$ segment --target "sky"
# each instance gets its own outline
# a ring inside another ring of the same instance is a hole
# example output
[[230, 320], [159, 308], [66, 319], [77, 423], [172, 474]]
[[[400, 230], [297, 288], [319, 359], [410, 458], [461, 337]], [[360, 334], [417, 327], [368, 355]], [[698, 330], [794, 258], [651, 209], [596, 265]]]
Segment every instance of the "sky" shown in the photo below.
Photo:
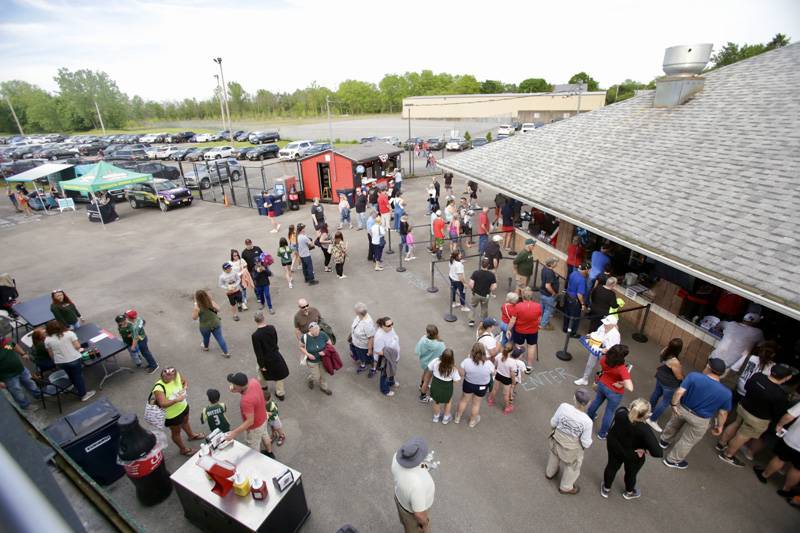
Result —
[[375, 0], [213, 0], [0, 0], [0, 80], [21, 79], [55, 92], [54, 77], [58, 68], [104, 70], [125, 93], [159, 101], [211, 97], [218, 68], [211, 58], [222, 57], [225, 81], [237, 80], [249, 93], [259, 89], [288, 92], [314, 83], [335, 89], [342, 80], [355, 79], [378, 83], [385, 74], [427, 69], [515, 83], [530, 77], [542, 77], [551, 83], [565, 83], [572, 74], [585, 70], [605, 88], [628, 78], [646, 82], [660, 75], [664, 49], [671, 45], [711, 42], [717, 49], [726, 42], [748, 43], [767, 42], [778, 32], [800, 41], [800, 0], [674, 0], [654, 3], [646, 0], [500, 1]]

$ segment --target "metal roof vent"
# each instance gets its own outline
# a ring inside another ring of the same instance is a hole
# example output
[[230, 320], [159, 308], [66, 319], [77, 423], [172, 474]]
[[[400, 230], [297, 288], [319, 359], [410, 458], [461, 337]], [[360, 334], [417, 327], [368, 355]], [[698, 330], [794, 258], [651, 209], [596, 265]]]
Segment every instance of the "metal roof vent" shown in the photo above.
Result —
[[686, 102], [694, 95], [703, 89], [705, 79], [700, 75], [708, 62], [713, 48], [712, 44], [707, 43], [703, 44], [674, 46], [666, 49], [663, 61], [663, 70], [666, 76], [657, 79], [654, 107], [671, 107], [678, 106]]

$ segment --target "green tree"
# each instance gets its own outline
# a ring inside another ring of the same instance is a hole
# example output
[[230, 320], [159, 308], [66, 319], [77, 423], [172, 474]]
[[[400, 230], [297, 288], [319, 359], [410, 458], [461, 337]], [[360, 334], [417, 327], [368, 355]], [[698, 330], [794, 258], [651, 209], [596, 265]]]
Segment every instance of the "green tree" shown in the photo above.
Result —
[[651, 89], [655, 88], [655, 81], [650, 82], [650, 84], [645, 84], [632, 80], [628, 79], [621, 83], [611, 86], [606, 92], [606, 105], [625, 100], [635, 95], [636, 90]]
[[481, 82], [480, 93], [485, 94], [493, 94], [502, 93], [504, 89], [503, 83], [499, 81], [495, 80], [485, 80]]
[[409, 84], [406, 77], [395, 74], [386, 74], [379, 83], [379, 86], [383, 108], [387, 110], [391, 113], [395, 109], [400, 109], [403, 98], [409, 95]]
[[247, 95], [241, 84], [235, 81], [231, 81], [227, 83], [230, 112], [234, 115], [238, 117], [242, 116], [243, 112], [244, 112], [247, 99]]
[[95, 108], [95, 101], [100, 108], [105, 126], [109, 128], [119, 128], [124, 126], [128, 115], [128, 105], [127, 98], [119, 89], [114, 81], [104, 72], [96, 72], [86, 69], [79, 70], [72, 72], [65, 68], [60, 68], [55, 79], [59, 86], [59, 93], [63, 103], [63, 111], [66, 115], [62, 120], [66, 128], [74, 130], [82, 130], [100, 127]]
[[347, 108], [350, 113], [358, 114], [361, 113], [374, 113], [380, 111], [380, 93], [375, 85], [367, 82], [355, 80], [345, 80], [340, 84], [336, 93], [336, 99]]
[[490, 130], [486, 135], [486, 139], [488, 142], [492, 142], [492, 134]]
[[472, 140], [472, 137], [468, 130], [464, 134], [464, 139], [468, 142]]
[[785, 46], [790, 43], [790, 39], [784, 34], [779, 33], [774, 36], [770, 42], [763, 44], [743, 44], [741, 45], [731, 42], [726, 43], [721, 50], [711, 57], [712, 65], [709, 70], [732, 64], [737, 62], [760, 54], [764, 52]]
[[594, 80], [591, 76], [586, 73], [582, 71], [572, 76], [567, 83], [573, 84], [582, 83], [587, 83], [587, 91], [595, 91], [599, 90], [599, 86], [598, 82]]
[[548, 92], [552, 91], [552, 87], [545, 79], [539, 78], [528, 78], [519, 83], [519, 93], [531, 93]]
[[[10, 101], [25, 132], [49, 132], [62, 130], [61, 117], [59, 111], [59, 102], [57, 98], [35, 85], [19, 80], [12, 80], [0, 83], [0, 93]], [[6, 101], [0, 102], [0, 104], [7, 112], [2, 121], [2, 131], [17, 131], [17, 127]]]
[[481, 85], [473, 75], [459, 75], [454, 77], [452, 81], [450, 94], [475, 94], [480, 93]]

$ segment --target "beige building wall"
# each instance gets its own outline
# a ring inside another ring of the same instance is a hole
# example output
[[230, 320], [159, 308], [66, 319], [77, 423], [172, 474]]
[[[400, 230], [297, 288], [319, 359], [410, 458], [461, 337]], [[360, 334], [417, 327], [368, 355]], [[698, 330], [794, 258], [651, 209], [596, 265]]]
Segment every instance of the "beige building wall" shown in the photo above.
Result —
[[[531, 94], [501, 94], [453, 95], [408, 97], [403, 100], [402, 118], [409, 118], [409, 111], [412, 119], [436, 119], [517, 118], [522, 117], [528, 121], [549, 122], [554, 118], [566, 118], [577, 113], [579, 95], [571, 93], [533, 93]], [[605, 105], [605, 91], [585, 92], [580, 95], [580, 112], [596, 110]], [[534, 120], [535, 113], [540, 113], [540, 119]]]

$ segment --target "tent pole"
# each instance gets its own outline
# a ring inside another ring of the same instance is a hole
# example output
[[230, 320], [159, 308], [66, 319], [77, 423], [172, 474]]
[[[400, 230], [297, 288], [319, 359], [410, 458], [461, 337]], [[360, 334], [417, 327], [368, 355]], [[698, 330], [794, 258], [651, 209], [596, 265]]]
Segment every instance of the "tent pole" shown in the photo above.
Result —
[[47, 207], [47, 203], [46, 198], [42, 199], [42, 194], [39, 190], [35, 180], [33, 180], [33, 183], [38, 196], [40, 201], [41, 202], [46, 215], [50, 215], [50, 213]]
[[101, 221], [101, 225], [105, 231], [105, 224], [103, 219], [103, 215], [101, 211], [99, 201], [97, 201], [97, 197], [95, 196], [94, 191], [90, 191], [91, 198], [94, 199], [98, 212], [98, 215]]

